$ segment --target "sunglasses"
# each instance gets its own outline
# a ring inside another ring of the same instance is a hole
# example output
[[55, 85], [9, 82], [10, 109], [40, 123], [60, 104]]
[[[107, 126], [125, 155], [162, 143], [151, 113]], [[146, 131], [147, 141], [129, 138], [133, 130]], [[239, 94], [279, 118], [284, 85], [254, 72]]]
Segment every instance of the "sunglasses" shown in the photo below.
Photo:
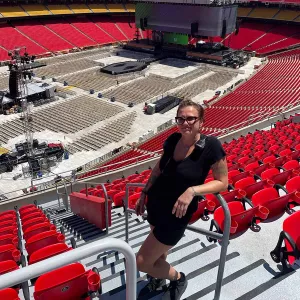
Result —
[[186, 122], [185, 121], [190, 125], [191, 125], [195, 124], [198, 119], [199, 121], [199, 117], [189, 116], [185, 118], [181, 117], [175, 117], [175, 120], [178, 125], [182, 125]]

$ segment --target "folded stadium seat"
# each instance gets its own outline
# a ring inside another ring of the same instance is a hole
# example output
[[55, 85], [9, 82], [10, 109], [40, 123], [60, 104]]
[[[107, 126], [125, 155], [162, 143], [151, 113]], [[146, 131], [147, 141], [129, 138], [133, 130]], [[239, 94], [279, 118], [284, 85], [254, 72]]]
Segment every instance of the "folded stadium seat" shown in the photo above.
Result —
[[14, 226], [9, 226], [2, 228], [0, 228], [0, 237], [4, 235], [11, 234], [16, 235], [14, 236], [18, 236], [19, 232], [16, 224], [12, 225]]
[[142, 175], [147, 176], [151, 174], [152, 170], [153, 169], [148, 169], [143, 171], [139, 174]]
[[[120, 207], [124, 205], [123, 203], [124, 203], [123, 201], [126, 195], [126, 191], [120, 191], [120, 192], [114, 195], [113, 198], [113, 202], [115, 206], [116, 207]], [[134, 192], [134, 190], [130, 189], [129, 192], [129, 196], [131, 196]]]
[[11, 211], [13, 212], [5, 212], [0, 214], [0, 218], [2, 222], [6, 220], [11, 220], [12, 222], [16, 222], [17, 218], [15, 212]]
[[32, 207], [27, 209], [26, 209], [19, 213], [20, 215], [21, 220], [27, 215], [35, 212], [39, 212], [42, 211], [42, 210], [36, 207]]
[[16, 225], [16, 222], [12, 220], [7, 220], [1, 221], [0, 219], [0, 229], [3, 228], [14, 225]]
[[253, 194], [265, 188], [273, 187], [274, 186], [274, 182], [268, 179], [256, 182], [254, 178], [252, 177], [247, 177], [240, 180], [235, 183], [235, 188], [237, 189], [241, 189], [246, 192], [246, 197], [250, 200], [253, 195]]
[[58, 243], [64, 243], [65, 241], [65, 236], [59, 233], [58, 234], [55, 230], [52, 230], [44, 232], [35, 235], [30, 238], [26, 241], [25, 247], [29, 256], [34, 252], [46, 246]]
[[145, 177], [146, 176], [139, 176], [135, 178], [130, 181], [130, 183], [139, 183], [143, 182], [143, 181]]
[[142, 193], [136, 193], [132, 194], [132, 195], [128, 197], [128, 208], [133, 209], [135, 209], [135, 206], [138, 199], [140, 198], [141, 194]]
[[246, 165], [250, 164], [249, 163], [255, 162], [258, 160], [254, 157], [244, 156], [245, 157], [238, 158], [238, 160], [236, 161], [238, 165], [242, 168]]
[[11, 288], [5, 288], [7, 289], [0, 290], [0, 299], [11, 300], [20, 300], [20, 298], [18, 296], [18, 292]]
[[29, 265], [40, 261], [54, 256], [71, 250], [74, 248], [69, 247], [64, 243], [56, 243], [58, 244], [53, 244], [42, 248], [32, 253], [32, 254], [29, 259], [28, 263]]
[[49, 221], [46, 216], [42, 216], [44, 217], [39, 217], [33, 218], [28, 220], [22, 224], [22, 228], [23, 232], [26, 231], [27, 228], [33, 226], [33, 225], [43, 223], [48, 221], [49, 223]]
[[64, 300], [89, 299], [89, 294], [99, 291], [99, 294], [101, 294], [101, 280], [99, 275], [96, 269], [85, 271], [83, 265], [79, 263], [73, 263], [45, 274], [41, 275], [37, 280], [35, 284], [34, 293], [34, 300], [51, 300], [55, 299]]
[[194, 212], [189, 222], [190, 225], [194, 223], [200, 219], [200, 218], [206, 221], [210, 218], [206, 217], [209, 212], [213, 212], [215, 209], [215, 202], [209, 200], [203, 199], [199, 201], [198, 202], [198, 206], [196, 212]]
[[288, 193], [291, 193], [300, 192], [300, 176], [296, 176], [290, 179], [286, 182], [286, 189]]
[[300, 258], [300, 230], [299, 232], [300, 224], [300, 210], [291, 215], [286, 218], [283, 223], [283, 231], [281, 231], [278, 242], [274, 250], [270, 252], [272, 259], [277, 263], [282, 263], [284, 273], [288, 268], [288, 262], [291, 266], [295, 260]]
[[22, 223], [22, 224], [31, 219], [39, 217], [43, 217], [44, 215], [45, 214], [41, 211], [35, 211], [37, 212], [33, 212], [29, 214], [27, 214], [21, 219]]
[[36, 208], [36, 205], [34, 204], [28, 204], [30, 205], [26, 205], [19, 208], [19, 213], [20, 213], [25, 210], [29, 208], [33, 208], [31, 207]]
[[9, 272], [19, 269], [19, 267], [15, 261], [11, 260], [7, 260], [5, 261], [1, 261], [0, 264], [0, 275], [2, 275]]
[[237, 161], [236, 160], [237, 156], [238, 158], [237, 154], [230, 154], [232, 155], [228, 155], [226, 158], [227, 162]]
[[93, 196], [100, 197], [100, 198], [104, 198], [104, 191], [99, 189], [97, 189], [93, 192]]
[[[114, 195], [115, 195], [120, 192], [120, 190], [112, 189], [113, 190], [109, 190], [107, 193], [108, 198], [112, 200], [113, 200]], [[104, 194], [103, 192], [103, 196], [104, 198]]]
[[6, 245], [0, 246], [0, 262], [10, 260], [12, 260], [16, 262], [20, 262], [21, 257], [21, 253], [14, 245], [10, 244]]
[[131, 180], [135, 179], [137, 177], [141, 175], [139, 174], [131, 174], [133, 175], [129, 175], [129, 176], [125, 178], [130, 181]]
[[122, 183], [114, 184], [113, 189], [113, 190], [117, 190], [121, 191], [124, 190], [124, 189], [126, 185], [126, 183], [124, 182], [120, 182]]
[[[274, 188], [267, 188], [257, 192], [253, 195], [251, 200], [254, 206], [262, 206], [266, 207], [269, 211], [269, 213], [268, 218], [272, 218], [275, 217], [280, 216], [286, 211], [290, 209], [289, 205], [289, 201], [294, 202], [295, 198], [293, 194], [289, 194], [282, 196], [279, 195], [278, 191]], [[300, 202], [300, 197], [299, 199], [299, 204]]]
[[262, 172], [270, 168], [272, 168], [275, 166], [269, 163], [260, 165], [258, 162], [254, 162], [249, 164], [244, 167], [245, 171], [253, 171], [255, 174], [256, 175], [260, 176]]
[[0, 246], [10, 244], [15, 245], [13, 246], [18, 247], [19, 243], [19, 239], [16, 235], [12, 234], [4, 234], [6, 235], [1, 235], [0, 238]]
[[287, 149], [280, 151], [279, 154], [280, 157], [286, 156], [290, 156], [292, 152], [288, 147]]
[[[236, 189], [228, 192], [221, 192], [221, 194], [225, 201], [228, 203], [235, 201], [240, 201], [242, 202], [246, 195], [246, 192], [240, 189]], [[205, 199], [209, 201], [215, 203], [213, 204], [210, 203], [210, 206], [214, 206], [216, 210], [219, 206], [220, 208], [220, 204], [217, 198], [214, 194], [207, 194], [206, 196], [205, 194]], [[244, 206], [245, 208], [245, 203]]]
[[[230, 177], [228, 175], [229, 181], [229, 185], [230, 185], [234, 186], [236, 182], [244, 178], [249, 177], [253, 177], [254, 179], [258, 179], [254, 172], [252, 171], [248, 171], [236, 173], [237, 170], [235, 170], [228, 172], [232, 174]], [[233, 175], [235, 174], [230, 172], [235, 172], [236, 174], [237, 175]]]
[[122, 178], [118, 178], [120, 179], [116, 179], [111, 183], [115, 185], [116, 185], [122, 182], [123, 182], [124, 179]]
[[33, 236], [42, 232], [43, 232], [51, 230], [56, 230], [56, 226], [48, 222], [44, 222], [42, 223], [36, 224], [29, 227], [24, 231], [23, 232], [23, 236], [25, 240], [26, 241]]
[[299, 172], [293, 169], [281, 172], [276, 168], [271, 168], [261, 173], [261, 179], [264, 180], [268, 179], [274, 182], [274, 184], [285, 185], [288, 180], [293, 177], [299, 175]]
[[296, 160], [300, 161], [300, 150], [294, 150], [296, 151], [292, 151], [292, 152], [289, 156], [292, 160]]
[[300, 166], [299, 167], [299, 162], [296, 160], [291, 160], [282, 165], [282, 169], [285, 170], [296, 170], [296, 171], [298, 170]]
[[[250, 228], [255, 231], [259, 231], [259, 226], [256, 225], [256, 218], [258, 217], [261, 219], [266, 219], [268, 215], [268, 211], [265, 207], [261, 206], [261, 207], [256, 206], [249, 209], [245, 209], [243, 205], [240, 201], [234, 201], [227, 204], [230, 211], [231, 216], [231, 220], [230, 235], [232, 235], [243, 232]], [[220, 207], [215, 210], [214, 214], [214, 218], [211, 222], [210, 231], [213, 231], [215, 226], [217, 232], [222, 233], [224, 229], [224, 220], [225, 218], [223, 209], [224, 208]], [[214, 239], [208, 238], [209, 241], [215, 241]]]

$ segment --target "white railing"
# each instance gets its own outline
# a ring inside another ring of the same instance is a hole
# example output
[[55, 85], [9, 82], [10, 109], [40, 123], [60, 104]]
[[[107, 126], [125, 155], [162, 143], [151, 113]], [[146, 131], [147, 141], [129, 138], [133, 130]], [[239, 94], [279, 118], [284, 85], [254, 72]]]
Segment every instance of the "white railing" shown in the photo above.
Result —
[[96, 241], [83, 246], [47, 259], [23, 268], [1, 275], [0, 286], [0, 290], [9, 287], [28, 281], [29, 279], [36, 278], [41, 275], [48, 272], [61, 267], [81, 260], [92, 255], [98, 254], [105, 251], [114, 250], [123, 253], [126, 261], [126, 300], [136, 300], [137, 269], [136, 264], [135, 255], [131, 247], [124, 241], [113, 238], [106, 238], [100, 241]]

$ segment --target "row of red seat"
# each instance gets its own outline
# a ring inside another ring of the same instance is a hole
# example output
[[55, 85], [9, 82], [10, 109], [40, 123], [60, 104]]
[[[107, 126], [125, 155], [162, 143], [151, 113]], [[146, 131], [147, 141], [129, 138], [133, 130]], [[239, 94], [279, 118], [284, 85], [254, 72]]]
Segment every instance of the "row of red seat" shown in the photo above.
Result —
[[[0, 33], [1, 45], [4, 49], [9, 50], [21, 45], [26, 47], [28, 52], [33, 55], [41, 55], [48, 52], [54, 52], [72, 49], [76, 47], [80, 48], [113, 43], [133, 39], [136, 31], [135, 23], [133, 22], [131, 17], [122, 17], [92, 16], [91, 18], [85, 17], [75, 18], [77, 17], [71, 17], [64, 19], [58, 17], [54, 19], [38, 21], [39, 20], [31, 20], [13, 21], [12, 26], [8, 24], [4, 24], [0, 26]], [[0, 60], [8, 60], [7, 51], [0, 49]], [[130, 20], [133, 25], [128, 25]]]
[[[8, 273], [19, 268], [18, 265], [22, 262], [22, 268], [27, 264], [24, 255], [21, 255], [22, 245], [20, 242], [21, 236], [20, 230], [22, 227], [23, 236], [25, 243], [25, 248], [28, 254], [27, 259], [29, 265], [68, 251], [74, 249], [65, 245], [65, 236], [57, 231], [55, 225], [50, 222], [42, 210], [34, 205], [28, 205], [20, 208], [18, 212], [21, 224], [19, 229], [18, 213], [12, 210], [1, 213], [0, 234], [0, 274]], [[88, 295], [90, 293], [100, 291], [100, 277], [97, 270], [93, 270], [85, 271], [84, 267], [79, 263], [75, 263], [42, 275], [37, 279], [31, 279], [34, 284], [34, 299], [52, 299], [56, 297], [59, 299], [73, 299]], [[13, 300], [19, 299], [18, 294], [21, 285], [17, 285], [0, 291], [0, 299]], [[26, 300], [28, 300], [28, 294], [23, 291]], [[73, 247], [77, 246], [74, 239], [72, 242]]]

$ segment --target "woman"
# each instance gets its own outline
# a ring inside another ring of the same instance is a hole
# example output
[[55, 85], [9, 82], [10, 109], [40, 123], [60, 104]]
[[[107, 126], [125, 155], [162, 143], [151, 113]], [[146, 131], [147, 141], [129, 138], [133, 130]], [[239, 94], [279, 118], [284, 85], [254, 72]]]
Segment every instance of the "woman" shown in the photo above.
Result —
[[[202, 135], [201, 130], [204, 118], [204, 111], [201, 105], [189, 100], [183, 100], [178, 107], [176, 120], [180, 133], [175, 133], [169, 136], [164, 144], [164, 152], [154, 168], [148, 181], [136, 205], [136, 211], [138, 215], [143, 214], [145, 207], [145, 199], [148, 198], [147, 205], [148, 222], [150, 223], [151, 231], [141, 247], [137, 255], [137, 269], [150, 275], [150, 282], [140, 291], [139, 298], [140, 298], [162, 286], [165, 278], [171, 281], [162, 299], [180, 299], [187, 286], [187, 280], [184, 274], [175, 270], [166, 260], [168, 251], [181, 239], [192, 215], [197, 210], [198, 200], [196, 196], [225, 191], [228, 185], [228, 174], [225, 153], [220, 143], [216, 137]], [[210, 169], [212, 169], [214, 180], [204, 184], [206, 178]]]

